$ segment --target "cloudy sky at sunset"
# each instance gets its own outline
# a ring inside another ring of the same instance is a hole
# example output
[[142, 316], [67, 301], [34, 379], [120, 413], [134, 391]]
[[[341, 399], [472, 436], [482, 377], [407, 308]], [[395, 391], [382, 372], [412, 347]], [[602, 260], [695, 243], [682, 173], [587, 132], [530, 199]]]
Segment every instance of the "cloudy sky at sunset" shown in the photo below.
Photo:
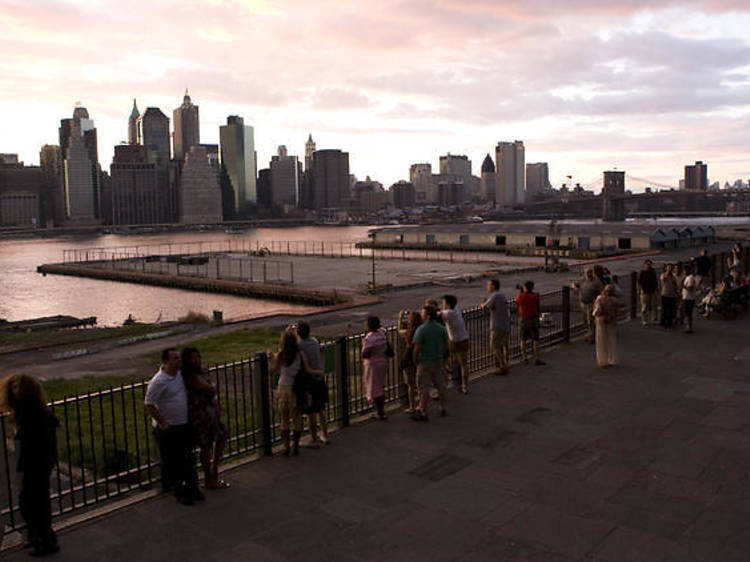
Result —
[[641, 178], [676, 186], [684, 165], [700, 158], [708, 162], [711, 182], [750, 177], [750, 1], [746, 0], [629, 0], [383, 0], [371, 1], [285, 0], [0, 0], [0, 152], [16, 152], [29, 164], [37, 164], [40, 145], [57, 143], [59, 120], [70, 115], [77, 100], [87, 107], [99, 130], [99, 161], [108, 170], [114, 145], [127, 137], [127, 119], [135, 96], [140, 109], [158, 105], [170, 118], [187, 85], [200, 108], [202, 141], [218, 143], [218, 128], [229, 114], [241, 114], [254, 128], [261, 168], [281, 143], [300, 156], [309, 131], [319, 147], [349, 150], [351, 171], [359, 177], [370, 175], [387, 185], [407, 177], [410, 163], [428, 161], [436, 168], [440, 153], [469, 154], [477, 173], [482, 159], [501, 140], [524, 139], [527, 162], [548, 161], [555, 186], [571, 174], [576, 182], [591, 183], [606, 168], [617, 167]]

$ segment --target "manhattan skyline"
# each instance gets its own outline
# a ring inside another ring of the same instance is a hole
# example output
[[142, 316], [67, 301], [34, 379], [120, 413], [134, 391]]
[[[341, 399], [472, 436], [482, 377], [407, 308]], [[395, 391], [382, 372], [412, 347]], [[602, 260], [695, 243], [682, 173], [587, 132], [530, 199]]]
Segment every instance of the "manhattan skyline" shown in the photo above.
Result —
[[288, 145], [290, 154], [301, 156], [310, 131], [320, 149], [338, 148], [350, 153], [351, 172], [362, 178], [368, 175], [387, 186], [407, 177], [410, 164], [429, 161], [436, 168], [439, 154], [467, 154], [476, 176], [484, 156], [500, 141], [524, 140], [528, 162], [549, 161], [550, 179], [557, 187], [573, 174], [573, 182], [587, 183], [612, 166], [676, 188], [684, 166], [700, 159], [709, 163], [711, 182], [750, 178], [750, 159], [746, 131], [750, 114], [750, 47], [745, 30], [750, 28], [750, 7], [743, 1], [634, 2], [600, 1], [461, 2], [445, 0], [341, 4], [317, 1], [317, 10], [293, 0], [282, 7], [260, 0], [114, 3], [105, 1], [53, 0], [32, 3], [7, 0], [0, 5], [0, 43], [4, 52], [0, 75], [0, 152], [17, 153], [28, 164], [38, 164], [41, 145], [56, 143], [59, 120], [70, 116], [76, 100], [87, 108], [99, 131], [99, 161], [106, 170], [116, 145], [127, 139], [127, 119], [135, 96], [141, 109], [155, 105], [168, 115], [181, 104], [186, 86], [200, 110], [201, 141], [216, 144], [227, 115], [241, 115], [255, 130], [259, 164], [267, 163], [280, 145]]

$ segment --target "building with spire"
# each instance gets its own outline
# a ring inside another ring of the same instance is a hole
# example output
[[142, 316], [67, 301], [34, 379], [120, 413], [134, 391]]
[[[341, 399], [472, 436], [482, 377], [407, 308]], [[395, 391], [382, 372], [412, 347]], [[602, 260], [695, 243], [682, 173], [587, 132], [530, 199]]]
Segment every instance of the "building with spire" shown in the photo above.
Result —
[[173, 152], [175, 160], [182, 161], [192, 146], [200, 145], [199, 112], [199, 106], [193, 104], [191, 98], [186, 88], [182, 105], [173, 111], [174, 132], [173, 141]]
[[95, 222], [100, 216], [100, 170], [98, 160], [97, 131], [85, 107], [77, 106], [71, 119], [62, 119], [59, 131], [64, 191], [65, 220], [77, 222]]
[[140, 114], [136, 104], [136, 100], [134, 97], [133, 102], [133, 106], [128, 122], [128, 144], [133, 145], [140, 144], [138, 137], [138, 121]]
[[495, 165], [489, 153], [488, 153], [483, 162], [481, 168], [481, 180], [480, 194], [483, 199], [489, 202], [495, 202], [496, 192], [496, 184]]
[[312, 169], [313, 161], [313, 155], [316, 150], [316, 144], [313, 139], [310, 132], [308, 139], [305, 144], [305, 171], [309, 171]]
[[231, 187], [233, 203], [228, 215], [242, 214], [248, 205], [257, 205], [257, 184], [256, 180], [257, 168], [254, 143], [254, 131], [252, 126], [244, 125], [243, 117], [235, 116], [228, 116], [226, 125], [220, 126], [220, 145], [222, 173], [225, 173]]

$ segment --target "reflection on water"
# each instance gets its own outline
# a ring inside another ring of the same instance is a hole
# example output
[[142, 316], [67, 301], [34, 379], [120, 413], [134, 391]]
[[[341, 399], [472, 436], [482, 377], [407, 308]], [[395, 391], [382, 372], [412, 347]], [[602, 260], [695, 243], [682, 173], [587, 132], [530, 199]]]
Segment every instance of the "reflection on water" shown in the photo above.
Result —
[[215, 310], [223, 311], [225, 320], [275, 312], [300, 313], [309, 307], [280, 302], [201, 293], [172, 289], [64, 276], [41, 276], [35, 272], [39, 264], [61, 262], [63, 249], [95, 247], [109, 247], [206, 241], [221, 241], [229, 239], [258, 240], [358, 241], [366, 239], [369, 227], [300, 227], [279, 229], [252, 229], [243, 234], [229, 235], [223, 232], [187, 232], [141, 235], [93, 235], [44, 239], [0, 241], [0, 317], [10, 321], [59, 314], [81, 317], [96, 316], [100, 325], [120, 325], [129, 314], [139, 321], [174, 320], [191, 310], [209, 315]]

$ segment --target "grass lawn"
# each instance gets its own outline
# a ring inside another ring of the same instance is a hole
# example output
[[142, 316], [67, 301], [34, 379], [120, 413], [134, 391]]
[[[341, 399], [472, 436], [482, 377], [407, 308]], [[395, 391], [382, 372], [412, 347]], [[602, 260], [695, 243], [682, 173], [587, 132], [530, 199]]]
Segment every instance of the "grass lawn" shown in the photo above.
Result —
[[[228, 363], [250, 357], [269, 348], [273, 350], [277, 348], [280, 335], [279, 331], [268, 329], [243, 329], [210, 336], [188, 343], [192, 347], [196, 347], [200, 352], [205, 366]], [[160, 352], [156, 351], [146, 355], [148, 362], [158, 366], [160, 360]]]
[[0, 351], [5, 349], [16, 351], [44, 347], [96, 341], [112, 338], [124, 338], [144, 335], [153, 332], [162, 331], [166, 328], [145, 324], [135, 324], [135, 325], [107, 328], [89, 328], [31, 332], [16, 332], [4, 331], [0, 332]]

